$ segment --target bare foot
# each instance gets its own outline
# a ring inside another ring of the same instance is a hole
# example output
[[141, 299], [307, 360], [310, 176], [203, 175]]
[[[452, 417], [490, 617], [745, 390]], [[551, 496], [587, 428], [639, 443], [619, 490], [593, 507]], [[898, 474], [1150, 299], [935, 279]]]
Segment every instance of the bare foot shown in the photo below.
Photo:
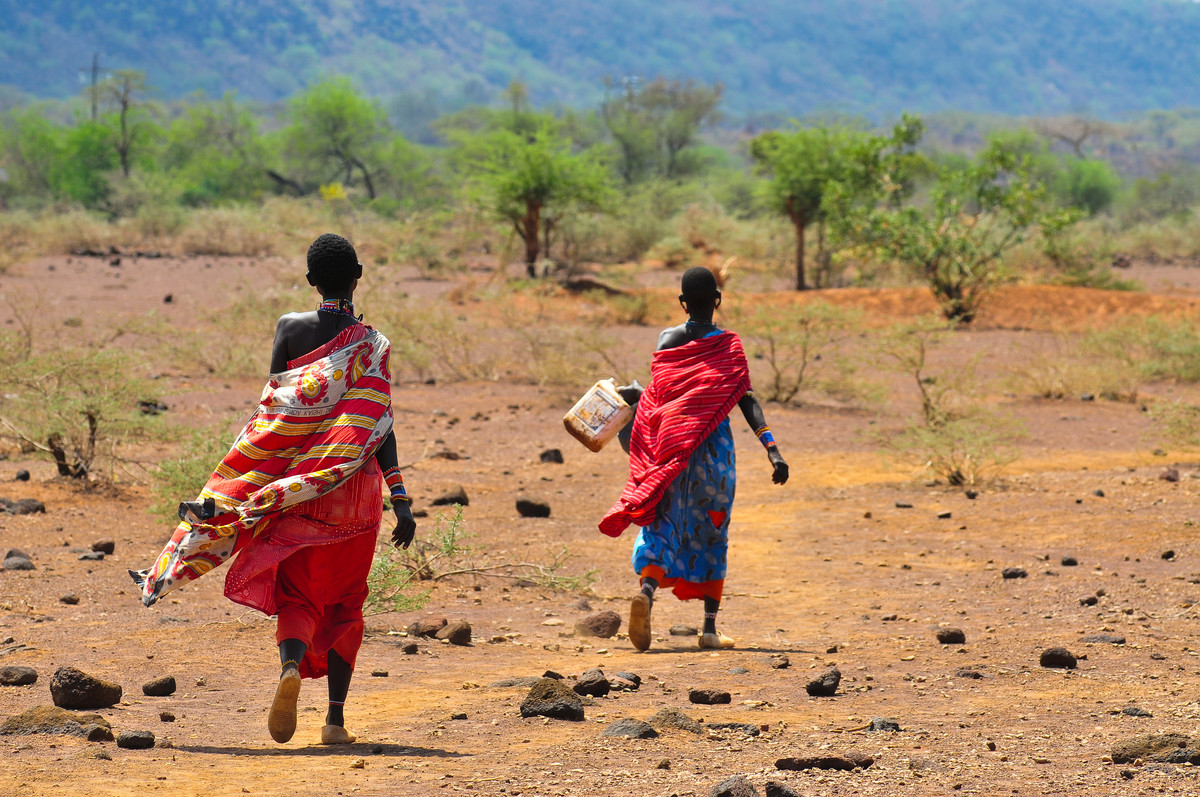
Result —
[[645, 651], [650, 647], [651, 641], [650, 608], [651, 610], [650, 599], [644, 594], [640, 594], [631, 600], [630, 616], [628, 627], [629, 638], [636, 649], [640, 651]]
[[294, 734], [297, 722], [297, 705], [301, 682], [300, 676], [296, 668], [288, 667], [282, 672], [268, 718], [268, 728], [271, 736], [276, 742], [283, 743], [289, 741]]
[[357, 737], [342, 726], [337, 725], [327, 724], [322, 728], [321, 735], [321, 744], [325, 745], [346, 744], [350, 744], [355, 742]]
[[736, 644], [734, 639], [725, 635], [719, 631], [714, 633], [704, 633], [699, 636], [698, 644], [701, 649], [718, 649], [733, 648]]

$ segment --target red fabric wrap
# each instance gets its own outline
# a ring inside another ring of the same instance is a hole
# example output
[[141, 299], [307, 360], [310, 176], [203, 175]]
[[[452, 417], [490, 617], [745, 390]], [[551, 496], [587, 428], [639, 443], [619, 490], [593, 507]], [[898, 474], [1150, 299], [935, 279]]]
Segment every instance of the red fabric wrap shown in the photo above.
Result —
[[727, 331], [654, 353], [651, 366], [651, 383], [639, 400], [633, 425], [630, 449], [630, 476], [620, 497], [600, 521], [599, 530], [610, 536], [617, 537], [631, 524], [647, 526], [655, 519], [657, 506], [665, 490], [682, 472], [692, 454], [751, 388], [748, 365], [742, 344], [735, 333]]

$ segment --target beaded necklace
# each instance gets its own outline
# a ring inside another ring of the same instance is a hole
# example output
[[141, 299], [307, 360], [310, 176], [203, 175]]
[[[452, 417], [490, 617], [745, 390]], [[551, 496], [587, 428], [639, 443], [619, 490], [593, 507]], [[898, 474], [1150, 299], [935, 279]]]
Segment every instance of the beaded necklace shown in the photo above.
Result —
[[354, 312], [354, 307], [352, 299], [341, 298], [336, 299], [326, 299], [321, 301], [317, 309], [320, 312], [326, 312], [339, 314], [348, 316], [352, 318], [357, 318]]

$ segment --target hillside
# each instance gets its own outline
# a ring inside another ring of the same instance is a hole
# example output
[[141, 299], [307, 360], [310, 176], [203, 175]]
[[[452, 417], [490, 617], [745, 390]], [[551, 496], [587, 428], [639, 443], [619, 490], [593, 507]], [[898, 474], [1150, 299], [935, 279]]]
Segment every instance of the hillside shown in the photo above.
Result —
[[603, 78], [671, 76], [725, 84], [727, 110], [738, 115], [772, 111], [796, 116], [823, 108], [883, 116], [904, 109], [923, 111], [954, 109], [1015, 114], [1046, 114], [1079, 111], [1106, 116], [1128, 110], [1200, 106], [1200, 84], [1189, 78], [1200, 70], [1200, 4], [1178, 0], [847, 0], [662, 0], [651, 5], [633, 0], [565, 0], [551, 4], [528, 0], [264, 0], [249, 4], [230, 0], [95, 0], [85, 6], [66, 0], [0, 0], [0, 82], [39, 97], [64, 97], [78, 93], [94, 51], [106, 68], [141, 68], [166, 99], [199, 90], [215, 95], [233, 89], [243, 96], [269, 101], [285, 97], [316, 76], [331, 73], [353, 74], [370, 93], [418, 105], [492, 100], [514, 76], [529, 84], [535, 101], [592, 104], [601, 95]]

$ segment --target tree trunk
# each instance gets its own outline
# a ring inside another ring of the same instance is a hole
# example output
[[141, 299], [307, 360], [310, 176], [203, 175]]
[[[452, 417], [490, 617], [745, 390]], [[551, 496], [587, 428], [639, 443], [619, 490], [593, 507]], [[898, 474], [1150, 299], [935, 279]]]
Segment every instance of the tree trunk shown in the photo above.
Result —
[[365, 164], [358, 158], [354, 158], [353, 161], [354, 164], [362, 174], [363, 180], [368, 193], [368, 198], [373, 201], [376, 197], [376, 194], [372, 179], [369, 171]]
[[805, 277], [805, 230], [806, 226], [804, 222], [800, 217], [793, 215], [792, 220], [795, 228], [797, 240], [796, 253], [796, 280], [795, 289], [802, 291], [807, 289]]
[[540, 203], [531, 202], [527, 204], [527, 209], [520, 230], [526, 248], [525, 259], [527, 274], [530, 278], [536, 278], [536, 263], [539, 252], [540, 211], [541, 207]]

